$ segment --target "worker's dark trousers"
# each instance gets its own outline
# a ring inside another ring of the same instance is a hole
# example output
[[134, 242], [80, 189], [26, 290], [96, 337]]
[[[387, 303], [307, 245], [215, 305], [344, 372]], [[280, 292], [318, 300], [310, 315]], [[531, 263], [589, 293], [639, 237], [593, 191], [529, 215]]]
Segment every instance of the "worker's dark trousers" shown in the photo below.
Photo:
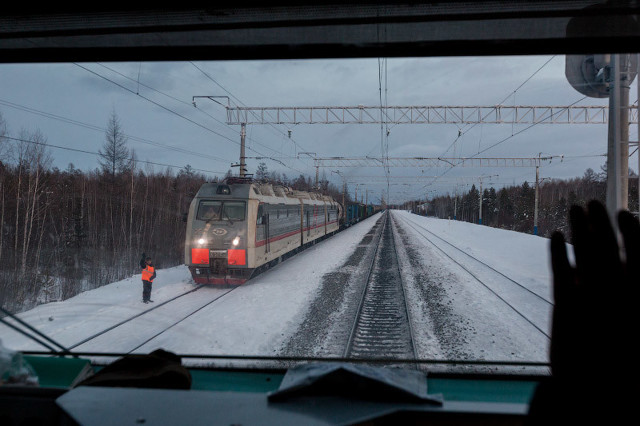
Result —
[[143, 290], [142, 297], [143, 301], [149, 301], [151, 296], [152, 284], [152, 282], [143, 280]]

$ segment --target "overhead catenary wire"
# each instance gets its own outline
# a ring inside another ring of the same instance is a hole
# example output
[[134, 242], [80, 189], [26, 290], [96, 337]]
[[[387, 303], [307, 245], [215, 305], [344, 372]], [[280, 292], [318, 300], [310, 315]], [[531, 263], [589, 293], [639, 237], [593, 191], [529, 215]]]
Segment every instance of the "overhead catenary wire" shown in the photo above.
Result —
[[[519, 90], [527, 83], [547, 65], [557, 56], [555, 54], [537, 69], [527, 78], [515, 89], [504, 97], [497, 105], [502, 105], [510, 97], [515, 96], [516, 92]], [[448, 152], [451, 147], [455, 145], [459, 138], [475, 127], [479, 123], [475, 122], [467, 129], [465, 128], [469, 126], [469, 123], [461, 129], [459, 127], [457, 136], [455, 139], [443, 153], [441, 156], [443, 156]], [[488, 112], [480, 121], [484, 120], [491, 112]]]
[[[553, 113], [548, 116], [543, 118], [516, 132], [502, 139], [480, 151], [472, 155], [468, 158], [473, 158], [495, 147], [520, 134], [545, 121], [562, 112], [568, 108], [578, 103], [587, 98], [588, 97], [584, 96], [571, 104]], [[457, 164], [453, 164], [444, 171], [439, 177], [435, 179], [430, 183], [424, 186], [426, 187], [431, 185], [437, 181], [441, 177], [448, 173], [452, 169], [462, 162], [458, 162]]]
[[[211, 81], [219, 87], [225, 92], [239, 104], [245, 106], [246, 106], [243, 102], [232, 93], [209, 74], [192, 62], [190, 62], [194, 68], [195, 68]], [[308, 151], [308, 149], [302, 146], [293, 138], [289, 135], [284, 133], [272, 124], [269, 122], [269, 126], [273, 128], [277, 132], [281, 135], [291, 140], [293, 144], [297, 147], [299, 151]], [[254, 112], [251, 113], [257, 117]]]
[[[166, 93], [141, 82], [132, 78], [117, 70], [107, 66], [101, 63], [96, 63], [109, 71], [116, 74], [137, 84], [138, 86], [138, 90], [135, 94], [139, 95], [139, 87], [141, 86], [184, 105], [191, 107], [193, 104], [180, 99]], [[218, 119], [212, 115], [201, 109], [197, 108], [199, 112], [205, 115], [209, 118], [225, 126], [224, 128], [229, 130], [239, 135], [239, 131], [234, 130], [230, 128], [222, 121]], [[275, 152], [280, 153], [280, 152], [272, 148], [267, 145], [263, 144], [248, 137], [247, 139], [250, 139], [258, 145], [262, 146]], [[214, 100], [212, 100], [215, 102], [220, 103]]]
[[[12, 141], [28, 143], [42, 146], [65, 150], [75, 152], [93, 155], [100, 156], [100, 152], [91, 151], [68, 147], [47, 143], [12, 137], [4, 135], [3, 138]], [[180, 166], [163, 163], [154, 162], [146, 160], [142, 160], [132, 159], [133, 163], [142, 163], [146, 164], [180, 169], [183, 169], [187, 166]], [[221, 171], [216, 171], [201, 169], [191, 167], [191, 170], [197, 171], [205, 173], [220, 174], [226, 173]]]
[[[30, 113], [85, 128], [91, 130], [98, 131], [103, 133], [107, 130], [101, 127], [65, 117], [35, 109], [8, 101], [0, 99], [0, 105], [2, 105], [17, 109]], [[205, 153], [197, 152], [174, 146], [165, 144], [147, 139], [142, 138], [128, 134], [123, 135], [128, 139], [162, 148], [195, 156], [199, 158], [208, 158], [217, 161], [226, 163], [230, 162], [230, 160], [217, 157]]]
[[[218, 132], [204, 125], [157, 102], [149, 98], [139, 94], [121, 84], [77, 63], [73, 64], [82, 69], [121, 88], [126, 91], [135, 95], [182, 119], [201, 128], [233, 143], [240, 146], [240, 142]], [[256, 153], [263, 156], [266, 155], [256, 150], [255, 148], [247, 147], [247, 149]], [[286, 167], [301, 173], [302, 172], [290, 166]], [[276, 151], [270, 148], [271, 150]]]

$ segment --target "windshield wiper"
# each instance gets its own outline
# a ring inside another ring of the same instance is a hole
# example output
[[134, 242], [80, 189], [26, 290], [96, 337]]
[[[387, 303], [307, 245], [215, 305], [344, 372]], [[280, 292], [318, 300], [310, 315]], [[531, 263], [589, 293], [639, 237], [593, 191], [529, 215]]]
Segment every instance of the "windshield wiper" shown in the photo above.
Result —
[[233, 225], [233, 222], [231, 218], [224, 208], [224, 207], [223, 205], [222, 210], [223, 214], [227, 216], [228, 222], [229, 220], [230, 225]]
[[[221, 220], [221, 215], [216, 212], [216, 214], [210, 218], [208, 219], [206, 219], [205, 223], [208, 224], [213, 221], [216, 220]], [[222, 205], [220, 208], [222, 209]]]
[[[70, 350], [65, 347], [38, 330], [33, 327], [10, 312], [1, 307], [0, 308], [0, 312], [1, 312], [15, 321], [24, 327], [33, 332], [55, 346], [57, 346], [62, 349], [63, 352], [70, 353]], [[7, 321], [3, 318], [0, 318], [0, 322], [4, 324], [34, 341], [43, 346], [49, 349], [53, 352], [58, 352], [58, 350], [52, 347], [26, 331]]]

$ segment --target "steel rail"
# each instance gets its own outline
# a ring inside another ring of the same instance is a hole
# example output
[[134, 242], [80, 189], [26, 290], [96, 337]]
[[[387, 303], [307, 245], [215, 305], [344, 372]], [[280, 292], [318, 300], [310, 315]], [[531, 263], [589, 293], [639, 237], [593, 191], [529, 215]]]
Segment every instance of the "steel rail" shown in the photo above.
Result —
[[403, 277], [402, 271], [400, 267], [400, 262], [399, 257], [397, 252], [397, 248], [395, 240], [395, 223], [394, 219], [390, 215], [389, 220], [391, 227], [391, 235], [394, 253], [397, 260], [396, 265], [397, 271], [401, 281], [401, 288], [407, 317], [410, 336], [412, 349], [413, 349], [414, 356], [417, 360], [418, 356], [416, 345], [414, 343], [414, 332], [412, 322], [411, 313], [407, 302], [406, 281]]
[[[483, 286], [487, 289], [510, 308], [518, 315], [542, 334], [550, 340], [551, 336], [536, 324], [529, 318], [495, 291], [468, 268], [456, 260], [448, 253], [432, 241], [425, 235], [419, 231], [416, 227], [411, 225], [412, 221], [406, 221], [412, 228], [434, 247], [459, 266]], [[544, 300], [548, 303], [550, 302]]]
[[[343, 356], [343, 358], [348, 358], [355, 337], [357, 326], [358, 319], [361, 315], [367, 288], [373, 271], [378, 251], [380, 247], [382, 238], [383, 231], [384, 230], [380, 229], [375, 251], [374, 251], [365, 282], [364, 283], [362, 291], [358, 308], [352, 323], [352, 327]], [[384, 212], [385, 216], [388, 215], [388, 212]], [[386, 221], [386, 216], [384, 220]]]
[[509, 281], [535, 296], [541, 300], [553, 307], [554, 303], [543, 296], [537, 293], [520, 283], [489, 265], [448, 241], [441, 237], [430, 231], [424, 227], [412, 221], [408, 220], [407, 221], [420, 228], [442, 241], [450, 246], [481, 264], [487, 268], [500, 275]]
[[73, 345], [69, 346], [69, 350], [73, 349], [98, 337], [137, 318], [142, 316], [171, 302], [179, 298], [194, 292], [205, 286], [201, 285], [193, 289], [158, 304], [151, 308], [143, 311], [131, 317], [98, 332], [92, 335]]
[[128, 354], [130, 354], [137, 349], [138, 349], [157, 337], [175, 326], [216, 301], [225, 296], [234, 290], [240, 287], [238, 286], [232, 288], [228, 291], [220, 295], [194, 311], [190, 313], [181, 319], [175, 322], [146, 340], [140, 344], [129, 351]]
[[[397, 253], [395, 247], [388, 247], [389, 243], [394, 246], [393, 229], [388, 211], [384, 218], [373, 263], [370, 268], [359, 306], [359, 312], [353, 324], [350, 341], [345, 354], [352, 357], [361, 357], [386, 350], [388, 354], [393, 354], [399, 357], [411, 352], [416, 358], [416, 351], [404, 287], [399, 269]], [[383, 263], [386, 259], [389, 263], [396, 262], [396, 275]], [[374, 278], [373, 270], [384, 272], [387, 271], [396, 276], [385, 277], [379, 274]]]

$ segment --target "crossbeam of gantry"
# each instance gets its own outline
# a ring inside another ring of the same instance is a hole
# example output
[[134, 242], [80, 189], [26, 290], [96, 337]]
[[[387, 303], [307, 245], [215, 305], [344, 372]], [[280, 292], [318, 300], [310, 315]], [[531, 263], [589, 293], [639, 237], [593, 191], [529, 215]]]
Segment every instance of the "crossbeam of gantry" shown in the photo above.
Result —
[[314, 167], [423, 167], [448, 167], [452, 166], [457, 167], [533, 167], [540, 166], [542, 162], [549, 162], [554, 157], [512, 158], [482, 158], [478, 157], [462, 158], [426, 157], [397, 157], [387, 158], [365, 157], [331, 157], [327, 158], [314, 158]]
[[[305, 124], [377, 124], [381, 123], [396, 124], [513, 124], [606, 124], [608, 117], [608, 106], [508, 106], [504, 105], [486, 106], [359, 106], [261, 107], [227, 107], [227, 125], [252, 124], [284, 124], [288, 125]], [[631, 105], [628, 109], [630, 125], [638, 122], [638, 108]]]

